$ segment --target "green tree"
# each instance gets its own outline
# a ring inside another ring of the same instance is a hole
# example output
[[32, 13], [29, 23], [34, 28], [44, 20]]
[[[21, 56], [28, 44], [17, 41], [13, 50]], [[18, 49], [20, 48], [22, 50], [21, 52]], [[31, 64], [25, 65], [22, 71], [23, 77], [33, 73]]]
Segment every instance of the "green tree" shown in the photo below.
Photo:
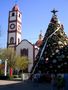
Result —
[[7, 58], [8, 62], [7, 60], [8, 66], [9, 69], [13, 68], [11, 69], [15, 68], [16, 58], [16, 54], [14, 50], [15, 49], [9, 48], [4, 48], [6, 49], [2, 49], [0, 53], [0, 60], [1, 58], [4, 62]]
[[6, 60], [7, 58], [8, 62], [8, 67], [10, 67], [14, 68], [16, 60], [15, 61], [16, 55], [16, 54], [14, 50], [15, 49], [9, 48], [5, 49], [3, 49], [0, 53], [0, 57], [2, 60]]
[[[0, 59], [4, 60], [4, 62], [7, 58], [8, 67], [10, 70], [11, 72], [11, 69], [16, 69], [24, 71], [25, 70], [28, 68], [29, 61], [27, 57], [23, 56], [22, 57], [17, 55], [16, 54], [14, 50], [15, 49], [9, 48], [5, 49], [2, 49], [0, 53]], [[11, 77], [11, 74], [10, 75]]]
[[22, 72], [28, 68], [29, 61], [27, 57], [23, 56], [22, 57], [18, 56], [16, 58], [16, 65], [15, 65], [17, 69], [18, 67], [18, 70], [22, 70]]

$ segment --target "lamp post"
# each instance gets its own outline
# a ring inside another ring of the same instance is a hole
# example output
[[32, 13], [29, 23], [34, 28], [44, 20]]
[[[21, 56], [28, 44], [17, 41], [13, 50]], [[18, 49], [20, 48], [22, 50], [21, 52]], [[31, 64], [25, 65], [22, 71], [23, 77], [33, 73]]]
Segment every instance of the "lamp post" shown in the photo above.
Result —
[[7, 60], [9, 59], [6, 59], [5, 62], [4, 74], [5, 77], [7, 74]]
[[1, 65], [2, 61], [0, 58], [0, 63]]

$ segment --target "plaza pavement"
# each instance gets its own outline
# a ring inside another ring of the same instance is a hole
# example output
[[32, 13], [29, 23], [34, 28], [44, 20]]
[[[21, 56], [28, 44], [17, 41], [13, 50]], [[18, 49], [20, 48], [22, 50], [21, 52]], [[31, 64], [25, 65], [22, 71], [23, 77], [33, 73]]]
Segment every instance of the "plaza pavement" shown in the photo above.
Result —
[[[28, 81], [10, 81], [0, 80], [0, 90], [57, 90], [57, 89], [53, 87], [50, 83], [35, 83], [31, 81], [27, 80]], [[64, 90], [68, 90], [68, 89], [64, 89]]]
[[31, 81], [27, 80], [29, 81], [10, 81], [0, 80], [0, 90], [53, 90], [53, 89], [51, 85], [46, 83], [35, 83]]
[[0, 80], [0, 85], [6, 85], [19, 83], [22, 81], [16, 81], [4, 80]]

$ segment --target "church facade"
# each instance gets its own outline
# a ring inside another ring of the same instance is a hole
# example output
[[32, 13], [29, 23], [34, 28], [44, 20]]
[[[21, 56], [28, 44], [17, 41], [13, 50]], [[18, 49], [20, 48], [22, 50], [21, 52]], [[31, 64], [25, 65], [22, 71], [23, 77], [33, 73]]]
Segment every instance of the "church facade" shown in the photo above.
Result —
[[22, 13], [20, 11], [18, 6], [16, 5], [11, 9], [13, 10], [9, 11], [8, 25], [7, 39], [7, 48], [10, 47], [10, 48], [14, 48], [16, 52], [17, 55], [23, 56], [27, 56], [30, 63], [28, 66], [28, 72], [31, 72], [31, 68], [32, 69], [35, 58], [38, 52], [38, 47], [27, 40], [26, 39], [22, 40], [21, 38], [22, 26]]

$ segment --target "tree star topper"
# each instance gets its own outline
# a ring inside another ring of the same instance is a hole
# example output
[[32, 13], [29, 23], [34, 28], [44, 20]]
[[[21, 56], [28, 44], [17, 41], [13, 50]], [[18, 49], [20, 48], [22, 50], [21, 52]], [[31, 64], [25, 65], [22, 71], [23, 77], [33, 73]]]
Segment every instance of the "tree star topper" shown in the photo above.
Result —
[[54, 9], [51, 11], [53, 14], [53, 15], [57, 14], [55, 13], [58, 12], [58, 11]]

